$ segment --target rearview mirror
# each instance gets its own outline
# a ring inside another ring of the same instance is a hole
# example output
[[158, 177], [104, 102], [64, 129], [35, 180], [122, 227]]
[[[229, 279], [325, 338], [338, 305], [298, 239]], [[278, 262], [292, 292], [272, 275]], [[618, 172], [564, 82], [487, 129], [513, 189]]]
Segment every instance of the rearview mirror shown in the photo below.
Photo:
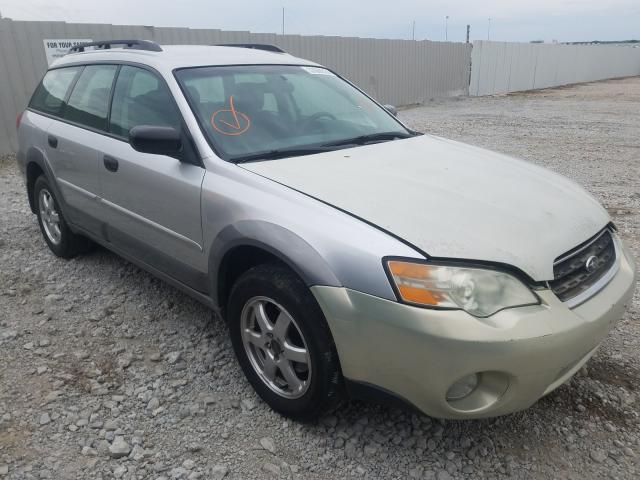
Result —
[[394, 116], [396, 116], [397, 118], [398, 112], [395, 106], [391, 105], [384, 105], [383, 107], [390, 113]]
[[131, 128], [129, 135], [129, 141], [132, 147], [137, 151], [145, 153], [170, 156], [174, 157], [181, 153], [182, 149], [182, 140], [181, 133], [173, 127], [153, 126], [142, 125]]

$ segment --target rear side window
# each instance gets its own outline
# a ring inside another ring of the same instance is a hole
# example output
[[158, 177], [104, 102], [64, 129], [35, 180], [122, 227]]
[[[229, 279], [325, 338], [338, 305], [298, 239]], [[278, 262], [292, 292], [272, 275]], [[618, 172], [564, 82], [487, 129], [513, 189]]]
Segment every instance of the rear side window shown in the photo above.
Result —
[[174, 103], [171, 93], [163, 82], [154, 74], [144, 69], [130, 66], [122, 66], [115, 87], [111, 111], [109, 131], [116, 135], [128, 138], [130, 129], [136, 126], [144, 125], [153, 126], [168, 126], [181, 130], [181, 116]]
[[117, 69], [116, 65], [93, 65], [85, 67], [73, 89], [64, 112], [64, 118], [70, 121], [101, 130], [106, 130], [110, 95], [113, 82]]
[[62, 68], [48, 71], [36, 91], [30, 103], [29, 107], [33, 109], [54, 115], [58, 115], [61, 111], [68, 91], [76, 76], [83, 67], [70, 67], [68, 68]]

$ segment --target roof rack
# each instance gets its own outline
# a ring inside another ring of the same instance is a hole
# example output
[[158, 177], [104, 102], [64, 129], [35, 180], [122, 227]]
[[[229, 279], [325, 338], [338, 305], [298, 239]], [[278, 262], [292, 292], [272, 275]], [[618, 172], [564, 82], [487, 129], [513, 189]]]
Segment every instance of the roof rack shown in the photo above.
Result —
[[96, 47], [96, 49], [110, 49], [115, 45], [121, 45], [125, 48], [131, 49], [151, 51], [159, 52], [164, 50], [156, 42], [145, 40], [108, 40], [104, 41], [98, 41], [79, 44], [70, 48], [69, 53], [78, 52], [84, 52], [86, 47]]
[[243, 43], [238, 44], [219, 44], [215, 46], [232, 47], [245, 48], [252, 49], [261, 50], [279, 53], [287, 53], [279, 47], [269, 44], [263, 44]]

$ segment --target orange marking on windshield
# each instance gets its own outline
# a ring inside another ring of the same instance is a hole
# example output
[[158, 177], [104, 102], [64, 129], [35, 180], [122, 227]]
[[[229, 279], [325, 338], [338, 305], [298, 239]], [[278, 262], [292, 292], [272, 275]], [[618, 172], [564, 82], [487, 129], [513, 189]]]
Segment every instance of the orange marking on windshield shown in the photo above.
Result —
[[234, 97], [230, 95], [230, 108], [218, 110], [212, 114], [211, 121], [211, 125], [218, 133], [229, 136], [237, 136], [243, 134], [250, 128], [251, 122], [250, 118], [245, 114], [236, 110], [234, 103]]

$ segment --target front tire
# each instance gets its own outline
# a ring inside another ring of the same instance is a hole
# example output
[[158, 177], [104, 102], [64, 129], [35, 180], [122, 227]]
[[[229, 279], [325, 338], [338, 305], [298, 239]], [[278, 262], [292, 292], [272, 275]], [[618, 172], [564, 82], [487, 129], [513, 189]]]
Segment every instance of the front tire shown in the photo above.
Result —
[[243, 371], [258, 394], [271, 408], [285, 416], [302, 421], [315, 419], [336, 408], [344, 397], [344, 386], [337, 353], [332, 337], [322, 311], [308, 288], [290, 269], [278, 264], [265, 264], [250, 269], [241, 276], [233, 287], [228, 303], [227, 316], [233, 348]]
[[41, 232], [49, 248], [56, 256], [64, 258], [70, 258], [74, 257], [80, 253], [87, 251], [91, 248], [91, 240], [73, 233], [70, 229], [60, 209], [58, 200], [46, 177], [42, 175], [36, 179], [34, 186], [34, 203], [37, 208], [36, 212]]

